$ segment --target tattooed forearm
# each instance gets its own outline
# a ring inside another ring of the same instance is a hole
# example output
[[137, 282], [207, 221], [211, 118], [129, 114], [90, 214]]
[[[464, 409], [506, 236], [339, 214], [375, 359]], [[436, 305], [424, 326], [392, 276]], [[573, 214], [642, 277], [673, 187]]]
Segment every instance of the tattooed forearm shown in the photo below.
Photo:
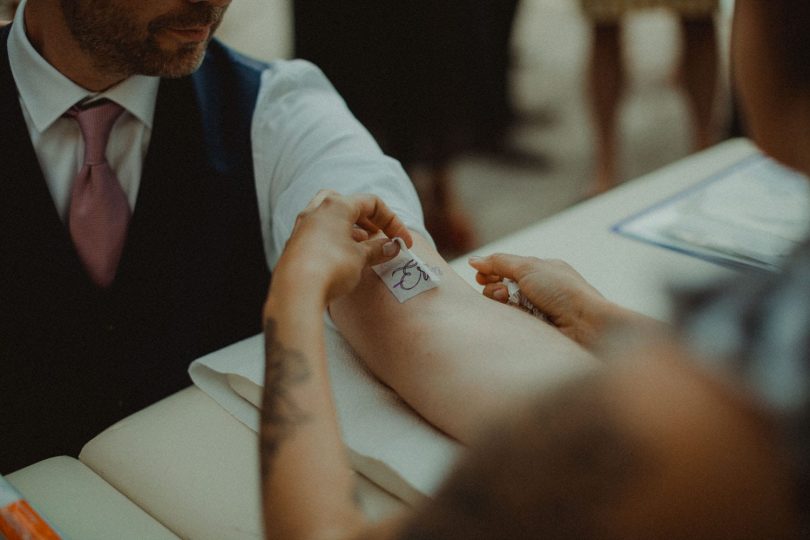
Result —
[[275, 456], [283, 442], [294, 432], [296, 426], [305, 422], [309, 419], [307, 414], [295, 403], [289, 394], [292, 388], [307, 381], [310, 376], [307, 360], [300, 352], [286, 349], [277, 337], [276, 321], [268, 319], [265, 324], [265, 342], [266, 368], [261, 419], [261, 470], [264, 481], [269, 477]]

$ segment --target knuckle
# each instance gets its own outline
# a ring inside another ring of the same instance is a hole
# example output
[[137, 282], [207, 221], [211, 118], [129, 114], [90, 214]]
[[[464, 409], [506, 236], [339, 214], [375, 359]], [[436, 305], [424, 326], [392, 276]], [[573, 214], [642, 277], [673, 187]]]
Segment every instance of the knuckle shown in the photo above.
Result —
[[319, 191], [318, 198], [320, 201], [320, 205], [329, 205], [334, 204], [335, 201], [339, 200], [342, 196], [338, 193], [332, 190], [328, 189], [324, 189]]
[[564, 261], [560, 259], [550, 259], [546, 261], [549, 265], [560, 268], [563, 268], [568, 266], [568, 264]]
[[326, 209], [329, 208], [348, 209], [352, 207], [351, 201], [345, 197], [336, 193], [332, 193], [325, 197], [321, 204], [322, 207]]

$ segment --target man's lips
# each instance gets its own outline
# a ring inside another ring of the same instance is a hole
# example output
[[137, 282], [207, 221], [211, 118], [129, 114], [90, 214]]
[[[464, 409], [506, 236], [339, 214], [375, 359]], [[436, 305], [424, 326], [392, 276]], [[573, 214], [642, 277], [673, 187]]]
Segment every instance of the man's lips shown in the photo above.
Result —
[[205, 41], [209, 36], [211, 30], [211, 26], [202, 26], [198, 27], [167, 27], [166, 30], [188, 41]]

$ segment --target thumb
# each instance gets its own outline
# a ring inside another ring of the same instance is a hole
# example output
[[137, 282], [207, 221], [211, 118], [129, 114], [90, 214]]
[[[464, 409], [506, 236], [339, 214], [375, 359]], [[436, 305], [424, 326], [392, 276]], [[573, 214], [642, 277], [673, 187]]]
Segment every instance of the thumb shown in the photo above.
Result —
[[359, 244], [363, 247], [366, 253], [366, 265], [371, 266], [383, 263], [394, 258], [399, 253], [400, 249], [399, 243], [386, 237], [382, 237], [365, 241]]

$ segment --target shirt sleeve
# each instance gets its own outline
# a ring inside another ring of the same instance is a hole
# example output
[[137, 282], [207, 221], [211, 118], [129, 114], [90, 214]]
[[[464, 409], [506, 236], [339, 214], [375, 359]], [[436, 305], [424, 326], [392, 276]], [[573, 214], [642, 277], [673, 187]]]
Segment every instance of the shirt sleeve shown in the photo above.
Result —
[[365, 128], [353, 117], [345, 103], [321, 71], [311, 63], [301, 60], [275, 62], [263, 75], [252, 126], [252, 143], [256, 183], [266, 256], [271, 269], [275, 266], [294, 225], [297, 216], [320, 189], [330, 189], [345, 195], [357, 193], [372, 193], [380, 197], [403, 221], [410, 229], [430, 238], [425, 229], [420, 204], [412, 184], [399, 162], [385, 155]]

